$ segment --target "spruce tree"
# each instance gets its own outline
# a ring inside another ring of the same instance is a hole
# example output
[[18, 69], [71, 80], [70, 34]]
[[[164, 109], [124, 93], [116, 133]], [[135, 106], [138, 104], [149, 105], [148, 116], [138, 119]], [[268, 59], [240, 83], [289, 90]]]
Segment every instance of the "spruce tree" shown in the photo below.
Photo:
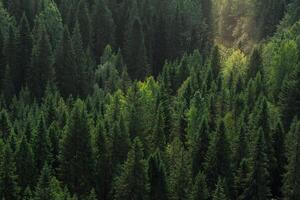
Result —
[[131, 150], [129, 151], [127, 159], [123, 166], [122, 171], [120, 175], [116, 180], [114, 184], [114, 198], [112, 199], [119, 200], [144, 200], [148, 199], [149, 185], [146, 166], [146, 163], [144, 159], [143, 147], [141, 142], [137, 137], [133, 142]]
[[149, 71], [147, 64], [147, 57], [144, 38], [144, 35], [141, 23], [139, 18], [136, 18], [132, 23], [128, 28], [128, 36], [125, 42], [125, 57], [128, 68], [128, 72], [131, 78], [134, 79], [140, 79], [145, 78], [147, 74]]
[[54, 66], [55, 68], [57, 85], [62, 95], [67, 96], [71, 94], [76, 95], [76, 91], [77, 89], [75, 84], [76, 82], [76, 74], [75, 55], [73, 49], [72, 43], [68, 28], [66, 27], [65, 26], [63, 36], [57, 50], [56, 54], [56, 58]]
[[3, 141], [7, 141], [9, 139], [10, 135], [11, 134], [13, 130], [10, 119], [8, 113], [4, 108], [0, 113], [0, 132], [1, 138]]
[[278, 119], [278, 121], [275, 126], [272, 137], [272, 145], [274, 150], [274, 154], [276, 161], [275, 165], [273, 169], [270, 174], [273, 179], [272, 186], [271, 184], [272, 193], [275, 197], [280, 198], [282, 197], [281, 189], [283, 186], [283, 177], [285, 170], [285, 166], [287, 163], [285, 152], [285, 140], [286, 136], [281, 123]]
[[86, 108], [84, 103], [80, 100], [76, 100], [67, 123], [61, 148], [60, 157], [60, 166], [61, 180], [67, 185], [71, 192], [76, 194], [80, 197], [88, 194], [91, 190], [93, 186], [94, 182], [94, 165], [93, 152], [91, 142], [91, 135], [90, 130], [88, 124], [88, 118]]
[[269, 161], [268, 161], [266, 145], [265, 136], [263, 131], [260, 127], [258, 134], [258, 137], [254, 148], [251, 157], [251, 167], [247, 182], [246, 187], [241, 197], [241, 199], [254, 199], [252, 200], [257, 199], [265, 200], [269, 199], [271, 194], [270, 191], [270, 187], [269, 185], [270, 181], [270, 177], [268, 169]]
[[31, 66], [29, 70], [27, 75], [28, 77], [27, 79], [27, 83], [33, 95], [39, 99], [43, 96], [46, 86], [48, 82], [53, 82], [54, 78], [53, 59], [52, 54], [52, 50], [46, 30], [44, 25], [42, 23], [39, 27], [37, 40], [33, 47], [31, 61]]
[[295, 120], [291, 126], [291, 129], [288, 135], [287, 140], [286, 146], [287, 158], [288, 163], [286, 166], [286, 172], [284, 176], [284, 181], [283, 188], [284, 198], [287, 199], [291, 200], [295, 200], [300, 198], [300, 188], [299, 190], [300, 182], [300, 170], [298, 169], [300, 165], [299, 166], [300, 146], [300, 122]]
[[34, 154], [35, 166], [37, 170], [38, 175], [41, 169], [42, 169], [46, 162], [50, 162], [51, 157], [50, 150], [51, 148], [49, 139], [49, 135], [45, 122], [43, 115], [41, 115], [37, 125], [34, 130], [33, 152]]
[[218, 181], [218, 178], [221, 177], [226, 180], [226, 185], [231, 186], [232, 184], [232, 175], [230, 157], [230, 148], [226, 133], [225, 125], [223, 120], [222, 120], [219, 125], [218, 129], [209, 147], [207, 154], [205, 165], [205, 172], [207, 177], [207, 181], [209, 189], [214, 189], [214, 188]]
[[192, 193], [192, 200], [208, 200], [209, 198], [209, 194], [208, 189], [206, 183], [206, 177], [204, 173], [200, 171], [196, 177], [194, 183]]
[[168, 191], [167, 184], [165, 166], [161, 157], [160, 151], [158, 150], [153, 154], [152, 154], [148, 160], [148, 167], [149, 187], [149, 196], [151, 200], [164, 200], [168, 199], [167, 196]]
[[16, 157], [16, 173], [18, 176], [18, 184], [20, 187], [24, 195], [24, 193], [27, 187], [33, 187], [34, 182], [35, 168], [33, 154], [30, 144], [28, 144], [26, 136], [22, 136], [21, 142], [18, 149], [17, 148]]
[[16, 165], [15, 167], [14, 157], [13, 153], [11, 149], [10, 144], [6, 144], [3, 151], [3, 156], [1, 161], [0, 162], [0, 195], [1, 199], [10, 200], [18, 200], [19, 198], [19, 188], [17, 184]]
[[96, 0], [94, 5], [92, 14], [91, 18], [93, 31], [93, 46], [96, 59], [96, 61], [99, 61], [100, 56], [101, 56], [106, 45], [115, 43], [114, 42], [114, 35], [115, 27], [111, 12], [107, 6], [104, 0]]
[[211, 199], [216, 200], [227, 200], [229, 199], [226, 194], [225, 189], [226, 186], [225, 185], [224, 179], [223, 181], [221, 178], [219, 178], [217, 183], [216, 188], [213, 194], [213, 198]]
[[25, 86], [26, 78], [27, 73], [30, 67], [30, 60], [31, 56], [33, 39], [32, 36], [29, 23], [25, 13], [23, 13], [23, 15], [20, 21], [19, 26], [19, 47], [20, 67], [20, 77], [19, 83], [21, 84], [16, 87], [17, 91], [19, 91], [21, 86]]

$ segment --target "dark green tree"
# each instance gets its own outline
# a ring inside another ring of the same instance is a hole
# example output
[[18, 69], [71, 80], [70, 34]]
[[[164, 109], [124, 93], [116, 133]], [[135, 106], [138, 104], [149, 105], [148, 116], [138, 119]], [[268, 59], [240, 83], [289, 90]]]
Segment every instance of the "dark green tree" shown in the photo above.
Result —
[[143, 200], [148, 199], [149, 187], [146, 165], [146, 161], [144, 160], [143, 147], [141, 142], [137, 137], [133, 143], [130, 151], [129, 151], [127, 159], [123, 167], [122, 172], [116, 180], [114, 184], [114, 200]]
[[206, 179], [205, 174], [200, 171], [196, 177], [194, 183], [192, 193], [192, 200], [208, 200], [209, 198], [209, 192], [206, 183]]
[[126, 38], [125, 45], [125, 58], [127, 65], [128, 72], [131, 78], [134, 79], [143, 79], [149, 72], [147, 61], [147, 57], [144, 38], [144, 35], [142, 27], [140, 20], [137, 17], [133, 22], [128, 28], [128, 37]]
[[40, 98], [43, 96], [45, 90], [48, 83], [49, 82], [53, 82], [54, 78], [53, 60], [52, 51], [52, 50], [46, 30], [44, 25], [40, 25], [38, 32], [38, 37], [33, 47], [31, 61], [31, 66], [28, 72], [27, 77], [27, 84], [29, 87], [32, 93], [35, 97]]
[[300, 184], [300, 174], [298, 169], [300, 165], [299, 164], [299, 159], [300, 153], [299, 155], [300, 147], [300, 122], [294, 120], [293, 124], [291, 125], [291, 129], [288, 135], [287, 140], [286, 146], [287, 150], [287, 159], [288, 163], [286, 166], [286, 172], [284, 176], [284, 180], [283, 189], [284, 197], [285, 199], [294, 200], [298, 199], [300, 196], [300, 192], [299, 188]]
[[160, 152], [158, 149], [154, 154], [152, 154], [148, 160], [148, 167], [149, 187], [149, 196], [151, 200], [164, 200], [168, 199], [167, 196], [168, 191], [167, 190], [166, 171], [165, 166], [161, 157]]
[[33, 154], [31, 147], [27, 140], [26, 136], [22, 136], [21, 142], [18, 149], [17, 148], [16, 157], [16, 173], [18, 177], [18, 184], [20, 187], [23, 194], [22, 196], [24, 196], [26, 188], [29, 187], [33, 187], [34, 183], [35, 169]]
[[17, 184], [16, 165], [15, 167], [14, 157], [13, 153], [9, 144], [6, 144], [3, 151], [3, 155], [2, 159], [0, 163], [0, 195], [1, 199], [10, 200], [18, 200], [19, 198], [19, 188]]
[[80, 197], [88, 194], [91, 190], [93, 186], [94, 182], [94, 163], [92, 146], [91, 141], [91, 135], [90, 130], [88, 124], [88, 117], [85, 105], [81, 100], [76, 100], [67, 123], [65, 131], [65, 136], [62, 142], [61, 150], [60, 155], [60, 166], [61, 180], [67, 185], [71, 192], [76, 194]]
[[262, 129], [260, 128], [258, 133], [258, 137], [254, 148], [251, 157], [251, 164], [250, 173], [249, 173], [247, 182], [246, 187], [241, 197], [241, 199], [254, 199], [252, 200], [257, 199], [265, 200], [269, 199], [271, 194], [270, 191], [270, 177], [269, 173], [268, 168], [269, 163], [267, 155], [266, 143], [264, 133]]

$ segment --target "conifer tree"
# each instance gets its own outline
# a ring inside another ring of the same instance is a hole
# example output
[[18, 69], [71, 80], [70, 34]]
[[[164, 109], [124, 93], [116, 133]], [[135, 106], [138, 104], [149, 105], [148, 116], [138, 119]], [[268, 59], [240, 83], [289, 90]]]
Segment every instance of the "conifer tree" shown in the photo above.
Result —
[[225, 184], [224, 180], [223, 180], [219, 178], [217, 183], [216, 188], [214, 192], [213, 197], [212, 199], [215, 200], [226, 200], [230, 199], [226, 196], [225, 190], [224, 188], [226, 187]]
[[20, 67], [20, 78], [19, 83], [21, 84], [17, 86], [15, 90], [19, 91], [21, 86], [25, 86], [26, 78], [27, 73], [30, 67], [30, 60], [31, 56], [33, 39], [32, 36], [29, 23], [25, 13], [23, 13], [23, 15], [20, 21], [19, 26], [19, 47]]
[[287, 140], [286, 146], [287, 148], [287, 157], [288, 163], [286, 166], [286, 172], [284, 176], [284, 180], [283, 189], [284, 197], [285, 199], [294, 200], [298, 199], [300, 196], [300, 189], [299, 191], [300, 181], [299, 166], [300, 138], [300, 122], [294, 120], [293, 124], [291, 125], [291, 129], [288, 135]]
[[6, 77], [5, 79], [9, 79], [10, 78], [9, 84], [14, 84], [9, 87], [12, 89], [11, 93], [14, 93], [15, 88], [18, 88], [15, 86], [20, 86], [19, 82], [20, 80], [20, 70], [19, 63], [20, 59], [18, 57], [18, 46], [17, 42], [18, 42], [16, 30], [16, 28], [11, 25], [9, 27], [8, 37], [4, 46], [3, 52], [5, 56], [6, 66], [9, 66], [9, 68], [6, 68], [6, 70], [5, 74], [6, 74], [10, 77]]
[[273, 169], [270, 174], [273, 179], [272, 186], [271, 184], [272, 193], [274, 196], [279, 198], [282, 197], [281, 189], [283, 185], [283, 177], [285, 170], [285, 165], [287, 164], [285, 152], [285, 139], [286, 137], [282, 125], [279, 120], [278, 121], [275, 126], [272, 137], [272, 144], [274, 151], [274, 155], [276, 160], [275, 165]]
[[26, 136], [22, 136], [21, 142], [18, 149], [17, 148], [16, 157], [16, 173], [18, 176], [18, 184], [21, 188], [21, 192], [25, 193], [27, 187], [33, 187], [34, 181], [33, 176], [34, 178], [35, 173], [35, 169], [33, 157], [33, 153], [30, 144], [28, 144]]
[[94, 5], [92, 14], [91, 18], [93, 31], [93, 40], [94, 46], [93, 46], [96, 59], [98, 62], [106, 45], [110, 44], [114, 44], [114, 39], [113, 39], [115, 28], [114, 21], [112, 17], [112, 13], [111, 12], [107, 6], [104, 0], [96, 0]]
[[122, 172], [116, 180], [114, 184], [114, 200], [144, 200], [148, 199], [149, 185], [146, 166], [146, 163], [144, 159], [143, 147], [141, 142], [137, 137], [133, 142], [131, 150], [129, 151], [127, 159], [123, 167]]
[[106, 135], [105, 134], [105, 128], [104, 130], [102, 119], [101, 119], [97, 121], [97, 124], [95, 128], [95, 144], [96, 152], [95, 150], [96, 160], [96, 176], [97, 178], [96, 182], [97, 188], [96, 186], [96, 191], [99, 197], [100, 198], [104, 200], [108, 199], [109, 193], [111, 190], [111, 181], [112, 175], [111, 162], [109, 154], [109, 147]]
[[90, 130], [88, 124], [88, 118], [86, 108], [84, 102], [76, 100], [67, 123], [65, 131], [65, 136], [62, 142], [61, 150], [60, 155], [60, 166], [61, 180], [67, 185], [71, 192], [77, 194], [80, 198], [83, 195], [87, 195], [91, 190], [94, 183], [94, 167], [93, 152], [91, 142], [91, 135]]
[[225, 125], [223, 120], [222, 120], [219, 125], [218, 129], [209, 147], [205, 164], [205, 171], [206, 173], [208, 186], [210, 189], [214, 189], [215, 185], [217, 184], [219, 176], [220, 177], [225, 178], [226, 184], [226, 185], [231, 186], [232, 180], [232, 175], [230, 157], [230, 148], [226, 133]]
[[207, 120], [205, 116], [204, 116], [200, 123], [200, 125], [196, 133], [195, 138], [194, 137], [191, 143], [192, 143], [191, 149], [192, 167], [192, 172], [194, 177], [198, 174], [200, 169], [203, 169], [207, 151], [208, 151], [209, 143], [209, 129]]
[[15, 90], [14, 84], [14, 80], [12, 76], [12, 72], [13, 74], [11, 67], [8, 65], [6, 65], [4, 76], [2, 80], [2, 92], [5, 98], [6, 102], [10, 102], [12, 98], [16, 91]]
[[47, 82], [53, 82], [54, 78], [53, 60], [52, 53], [52, 49], [49, 40], [45, 27], [43, 24], [41, 24], [38, 31], [38, 37], [36, 42], [33, 47], [31, 61], [31, 66], [28, 72], [28, 74], [27, 83], [33, 95], [39, 99], [43, 96], [45, 88], [46, 89]]
[[42, 169], [40, 177], [39, 177], [37, 185], [35, 189], [34, 200], [63, 200], [65, 199], [64, 196], [62, 188], [61, 189], [60, 184], [58, 181], [52, 174], [51, 170], [47, 164], [46, 162], [44, 166]]
[[169, 181], [169, 199], [173, 200], [180, 199], [190, 199], [191, 197], [192, 182], [191, 177], [191, 171], [188, 154], [184, 147], [183, 143], [177, 136], [172, 143], [171, 157], [169, 161], [170, 170]]
[[161, 104], [160, 104], [157, 109], [156, 114], [156, 118], [154, 122], [153, 132], [151, 137], [151, 145], [153, 145], [152, 149], [153, 151], [157, 149], [163, 150], [165, 146], [166, 142], [166, 137], [164, 131], [165, 126], [164, 128], [165, 123], [163, 113]]
[[252, 53], [250, 57], [250, 59], [248, 69], [248, 76], [249, 80], [251, 78], [255, 78], [258, 72], [263, 72], [262, 69], [262, 60], [260, 52], [258, 48], [255, 48]]
[[218, 46], [215, 46], [212, 52], [211, 59], [210, 67], [211, 67], [212, 72], [214, 80], [216, 80], [218, 77], [221, 70], [220, 55]]
[[51, 156], [50, 152], [51, 146], [50, 147], [49, 135], [45, 122], [43, 115], [41, 115], [37, 125], [34, 130], [33, 152], [34, 154], [35, 166], [38, 171], [37, 170], [38, 175], [41, 169], [42, 169], [46, 162], [50, 162]]
[[80, 0], [78, 3], [77, 7], [76, 16], [77, 21], [79, 26], [80, 34], [82, 37], [82, 43], [85, 48], [91, 45], [92, 45], [92, 33], [91, 18], [89, 12], [88, 6], [86, 2], [88, 1]]
[[140, 20], [137, 17], [133, 22], [131, 26], [129, 26], [128, 36], [125, 43], [125, 56], [129, 74], [132, 79], [140, 79], [146, 77], [146, 76], [149, 71], [147, 64], [147, 57], [144, 38], [144, 35], [142, 27]]
[[287, 76], [283, 84], [282, 89], [280, 96], [280, 101], [281, 109], [283, 117], [283, 122], [284, 128], [287, 130], [289, 128], [294, 117], [298, 115], [298, 114], [300, 110], [299, 98], [300, 100], [299, 92], [300, 78], [299, 80], [300, 74], [300, 65], [298, 64], [291, 74]]
[[67, 27], [65, 27], [63, 36], [57, 50], [56, 56], [56, 60], [54, 65], [55, 67], [57, 85], [62, 95], [67, 96], [71, 94], [76, 95], [76, 71], [75, 59], [75, 55], [73, 50], [72, 41]]
[[151, 200], [166, 200], [167, 198], [167, 192], [168, 194], [167, 186], [166, 175], [165, 166], [161, 157], [160, 151], [158, 150], [153, 154], [152, 154], [148, 160], [148, 167], [149, 187], [149, 196]]
[[1, 140], [2, 138], [5, 142], [6, 141], [8, 140], [10, 135], [12, 131], [12, 127], [10, 119], [8, 114], [6, 110], [4, 108], [0, 113], [0, 128]]
[[196, 177], [194, 183], [192, 193], [192, 200], [208, 200], [209, 198], [209, 194], [208, 189], [206, 183], [206, 178], [204, 173], [200, 171]]
[[19, 188], [17, 184], [16, 168], [14, 160], [13, 153], [11, 149], [10, 144], [6, 144], [3, 151], [3, 156], [1, 161], [0, 162], [0, 195], [1, 199], [10, 200], [18, 200], [19, 198]]
[[254, 148], [251, 157], [251, 167], [247, 182], [246, 187], [241, 197], [241, 199], [257, 199], [266, 200], [270, 198], [270, 188], [269, 184], [270, 182], [270, 178], [268, 168], [269, 163], [267, 155], [266, 143], [264, 133], [260, 127], [258, 134], [258, 137]]

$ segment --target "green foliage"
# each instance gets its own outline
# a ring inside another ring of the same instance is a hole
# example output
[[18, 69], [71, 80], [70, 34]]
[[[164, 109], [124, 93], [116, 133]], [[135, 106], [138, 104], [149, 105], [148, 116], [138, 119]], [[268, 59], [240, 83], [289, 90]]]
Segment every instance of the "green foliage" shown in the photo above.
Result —
[[130, 199], [134, 200], [139, 199], [143, 200], [148, 198], [149, 186], [148, 177], [146, 169], [146, 163], [144, 159], [143, 148], [141, 141], [137, 137], [133, 143], [130, 151], [129, 151], [127, 159], [123, 166], [122, 171], [120, 175], [116, 180], [114, 184], [114, 199], [117, 200], [121, 199], [123, 200]]

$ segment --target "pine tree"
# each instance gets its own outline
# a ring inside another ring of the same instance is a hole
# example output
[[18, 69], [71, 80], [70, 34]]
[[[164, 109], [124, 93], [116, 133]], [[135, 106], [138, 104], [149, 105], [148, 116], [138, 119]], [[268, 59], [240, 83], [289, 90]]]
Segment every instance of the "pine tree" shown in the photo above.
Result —
[[94, 46], [93, 46], [96, 59], [96, 61], [99, 61], [100, 56], [101, 56], [106, 45], [110, 44], [114, 44], [114, 35], [115, 27], [111, 12], [104, 1], [102, 0], [97, 0], [94, 5], [94, 6], [91, 18], [93, 31], [93, 40]]
[[291, 200], [295, 200], [300, 198], [300, 192], [299, 188], [300, 184], [300, 175], [298, 167], [300, 166], [299, 164], [300, 148], [300, 122], [294, 120], [293, 124], [291, 125], [291, 129], [288, 135], [287, 140], [286, 146], [287, 148], [287, 157], [288, 163], [286, 166], [286, 172], [284, 176], [284, 181], [283, 188], [284, 198], [287, 199]]
[[114, 200], [143, 200], [148, 199], [149, 186], [145, 160], [144, 161], [143, 147], [140, 140], [136, 138], [133, 143], [130, 151], [129, 151], [127, 159], [123, 167], [122, 172], [116, 180], [114, 184]]
[[60, 168], [61, 178], [63, 182], [67, 185], [71, 192], [76, 194], [80, 197], [87, 194], [91, 191], [94, 181], [94, 167], [93, 152], [91, 142], [91, 135], [88, 124], [88, 118], [86, 108], [84, 102], [76, 100], [67, 123], [65, 132], [65, 136], [62, 142], [61, 150], [60, 155]]
[[88, 46], [92, 45], [92, 33], [91, 18], [89, 12], [88, 6], [86, 2], [88, 1], [81, 0], [78, 2], [76, 14], [77, 21], [79, 26], [80, 34], [82, 37], [82, 43], [84, 48], [88, 47]]
[[212, 199], [215, 200], [227, 200], [230, 198], [227, 198], [225, 191], [225, 184], [224, 180], [223, 180], [219, 178], [217, 183], [216, 188], [214, 192], [213, 197]]
[[230, 157], [230, 148], [226, 133], [224, 121], [223, 123], [223, 119], [220, 123], [219, 127], [209, 147], [205, 164], [205, 171], [206, 173], [208, 186], [210, 189], [214, 189], [214, 188], [217, 183], [219, 177], [226, 178], [226, 185], [231, 186], [232, 179], [232, 175]]
[[211, 59], [210, 67], [211, 67], [212, 72], [214, 80], [216, 80], [218, 77], [221, 70], [220, 55], [218, 46], [215, 46], [212, 52]]
[[167, 198], [167, 186], [166, 175], [165, 166], [161, 157], [160, 152], [158, 149], [154, 154], [152, 154], [148, 160], [148, 167], [149, 187], [149, 196], [151, 200], [166, 200]]
[[2, 140], [7, 141], [9, 139], [10, 135], [11, 134], [13, 130], [10, 119], [8, 113], [4, 108], [0, 113], [0, 131], [1, 139], [4, 139]]
[[291, 74], [287, 76], [283, 84], [282, 89], [280, 96], [280, 101], [281, 109], [283, 117], [283, 122], [284, 128], [287, 130], [289, 128], [294, 117], [297, 116], [300, 110], [300, 99], [299, 92], [300, 78], [299, 80], [300, 74], [300, 65], [298, 64]]
[[76, 70], [75, 55], [73, 50], [72, 41], [67, 27], [65, 27], [63, 36], [57, 50], [56, 56], [56, 60], [54, 66], [55, 66], [56, 78], [57, 84], [61, 94], [67, 97], [71, 94], [76, 95], [77, 88], [76, 87]]
[[196, 177], [194, 182], [192, 194], [192, 200], [208, 200], [209, 198], [209, 194], [208, 189], [206, 183], [206, 179], [205, 174], [200, 171]]
[[16, 90], [19, 91], [21, 86], [25, 86], [26, 76], [28, 71], [30, 67], [30, 60], [31, 56], [33, 39], [32, 36], [29, 23], [25, 13], [24, 12], [23, 15], [20, 21], [19, 30], [19, 47], [20, 67], [20, 77], [18, 77], [22, 80], [19, 80], [20, 85], [18, 86], [17, 86]]
[[142, 27], [140, 20], [137, 17], [133, 22], [131, 26], [129, 26], [128, 36], [125, 42], [125, 57], [128, 68], [128, 72], [131, 78], [134, 79], [140, 79], [145, 78], [148, 72], [149, 72], [147, 64], [147, 57], [144, 38], [144, 35]]
[[267, 155], [266, 143], [264, 133], [260, 127], [258, 134], [258, 136], [251, 158], [251, 167], [247, 182], [246, 187], [243, 194], [242, 193], [241, 199], [254, 199], [252, 200], [257, 199], [266, 200], [270, 198], [270, 186], [269, 188], [270, 178], [268, 168], [269, 163]]
[[18, 200], [19, 198], [19, 188], [17, 184], [16, 168], [14, 160], [13, 153], [9, 144], [6, 144], [3, 151], [3, 157], [0, 163], [0, 195], [1, 199], [10, 200]]
[[189, 160], [188, 153], [184, 148], [183, 142], [177, 137], [176, 137], [172, 143], [171, 156], [170, 154], [169, 163], [170, 168], [169, 171], [170, 175], [169, 176], [169, 199], [173, 200], [182, 199], [190, 199], [191, 197], [192, 182], [191, 177], [191, 170]]
[[207, 120], [205, 116], [204, 116], [200, 123], [200, 125], [195, 136], [191, 142], [192, 144], [191, 149], [192, 165], [192, 169], [193, 177], [195, 177], [199, 172], [199, 170], [204, 168], [204, 164], [209, 145], [209, 129]]
[[97, 121], [97, 124], [95, 129], [95, 133], [96, 159], [96, 175], [97, 179], [96, 183], [97, 187], [96, 186], [96, 191], [100, 199], [106, 200], [108, 199], [109, 193], [111, 190], [112, 173], [111, 162], [109, 154], [109, 147], [106, 135], [105, 136], [105, 131], [103, 126], [102, 119], [101, 119]]
[[275, 165], [273, 169], [270, 174], [273, 179], [272, 186], [271, 184], [272, 194], [276, 197], [281, 198], [282, 196], [281, 189], [283, 185], [283, 175], [285, 171], [284, 167], [287, 164], [285, 152], [285, 133], [283, 129], [282, 125], [279, 120], [274, 128], [274, 132], [272, 136], [272, 146], [274, 150], [274, 154], [276, 161]]
[[90, 90], [89, 91], [90, 88], [89, 83], [92, 81], [88, 79], [91, 77], [91, 71], [94, 69], [90, 69], [90, 66], [88, 62], [88, 55], [84, 52], [83, 41], [81, 35], [79, 27], [79, 23], [76, 22], [73, 32], [72, 37], [72, 45], [74, 53], [74, 58], [75, 64], [74, 62], [74, 67], [76, 71], [76, 80], [74, 83], [77, 89], [76, 94], [77, 94], [84, 97], [88, 95]]
[[5, 69], [4, 78], [3, 76], [2, 85], [2, 92], [5, 98], [6, 102], [10, 102], [12, 98], [16, 91], [15, 90], [14, 84], [14, 80], [12, 76], [12, 72], [13, 73], [11, 68], [8, 64]]
[[51, 170], [47, 164], [46, 162], [41, 172], [41, 174], [38, 180], [38, 181], [37, 185], [35, 189], [34, 200], [63, 200], [65, 199], [64, 196], [62, 188], [61, 189], [60, 184], [55, 177], [52, 176], [52, 174]]
[[27, 187], [33, 187], [34, 181], [35, 169], [33, 157], [33, 153], [30, 145], [28, 144], [26, 136], [22, 136], [21, 142], [18, 149], [17, 148], [16, 157], [16, 173], [18, 176], [18, 185], [20, 186], [22, 193], [23, 191], [23, 194]]
[[45, 122], [43, 115], [41, 115], [37, 125], [34, 130], [33, 152], [34, 154], [35, 166], [37, 170], [38, 174], [45, 164], [45, 163], [50, 161], [51, 157], [50, 151], [51, 147], [50, 146], [49, 135]]
[[[16, 28], [11, 25], [9, 27], [8, 37], [4, 46], [3, 52], [4, 52], [6, 62], [6, 66], [9, 66], [10, 70], [5, 72], [8, 76], [10, 76], [10, 83], [11, 85], [12, 83], [14, 84], [9, 87], [13, 90], [10, 92], [14, 93], [15, 88], [19, 88], [20, 74], [19, 60], [21, 60], [18, 57], [18, 46], [17, 41], [18, 41], [17, 37]], [[9, 79], [9, 77], [5, 78], [5, 79]], [[14, 82], [11, 81], [14, 80]]]
[[247, 182], [249, 171], [248, 163], [246, 159], [243, 159], [240, 163], [235, 175], [234, 181], [234, 185], [235, 195], [236, 199], [241, 199], [243, 193], [246, 188], [247, 184]]
[[156, 118], [154, 122], [153, 132], [151, 137], [151, 145], [153, 145], [152, 150], [155, 151], [158, 147], [158, 149], [163, 150], [166, 144], [166, 137], [164, 131], [165, 126], [164, 128], [165, 123], [162, 109], [162, 105], [160, 104], [157, 109], [156, 114]]
[[53, 65], [52, 50], [46, 30], [44, 25], [40, 25], [38, 32], [38, 37], [36, 42], [33, 47], [31, 61], [31, 66], [27, 75], [28, 76], [27, 81], [27, 83], [33, 95], [39, 99], [43, 96], [45, 88], [46, 89], [47, 82], [52, 82], [54, 79], [54, 72]]
[[[0, 33], [0, 82], [1, 84], [4, 77], [6, 65], [6, 60], [5, 56], [4, 49], [3, 49], [5, 41], [3, 40], [5, 39], [3, 34], [1, 30]], [[2, 85], [0, 85], [1, 90], [2, 89]]]
[[248, 76], [249, 80], [251, 78], [255, 78], [258, 72], [262, 73], [263, 72], [262, 67], [262, 61], [261, 54], [258, 48], [255, 48], [252, 53], [250, 59], [248, 69]]

